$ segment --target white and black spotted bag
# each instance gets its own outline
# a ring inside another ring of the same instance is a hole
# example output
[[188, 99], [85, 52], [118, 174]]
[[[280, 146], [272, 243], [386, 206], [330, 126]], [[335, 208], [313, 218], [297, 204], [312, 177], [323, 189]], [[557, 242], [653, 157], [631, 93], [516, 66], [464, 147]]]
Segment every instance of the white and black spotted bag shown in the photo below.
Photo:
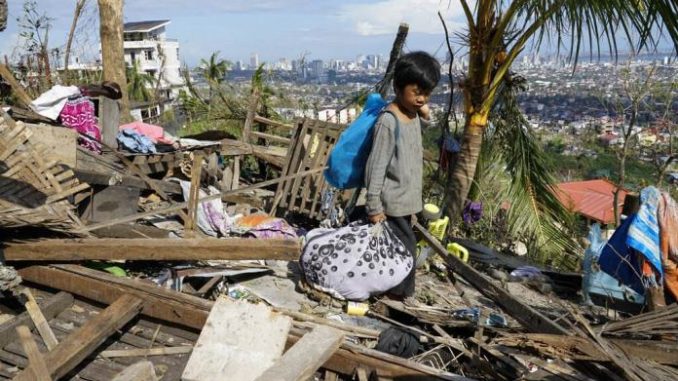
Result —
[[413, 265], [413, 259], [401, 241], [394, 233], [386, 222], [373, 225], [351, 225], [337, 229], [313, 229], [306, 235], [307, 240], [300, 257], [300, 265], [307, 281], [310, 285], [339, 299], [364, 300], [373, 295], [382, 293], [400, 284], [409, 273]]

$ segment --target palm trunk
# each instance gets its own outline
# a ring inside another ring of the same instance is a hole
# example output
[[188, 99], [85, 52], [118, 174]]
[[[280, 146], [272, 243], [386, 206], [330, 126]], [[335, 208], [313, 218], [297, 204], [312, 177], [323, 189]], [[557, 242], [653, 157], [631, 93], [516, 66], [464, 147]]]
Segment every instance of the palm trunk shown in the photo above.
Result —
[[456, 160], [451, 167], [447, 190], [447, 212], [451, 219], [455, 220], [461, 216], [461, 212], [473, 182], [481, 149], [483, 134], [488, 122], [487, 116], [479, 113], [474, 113], [466, 117], [464, 132], [461, 144], [461, 150]]
[[98, 0], [100, 20], [100, 36], [102, 51], [103, 80], [115, 82], [119, 85], [122, 91], [122, 98], [120, 99], [121, 109], [121, 122], [131, 121], [129, 106], [129, 99], [125, 69], [123, 42], [123, 0]]

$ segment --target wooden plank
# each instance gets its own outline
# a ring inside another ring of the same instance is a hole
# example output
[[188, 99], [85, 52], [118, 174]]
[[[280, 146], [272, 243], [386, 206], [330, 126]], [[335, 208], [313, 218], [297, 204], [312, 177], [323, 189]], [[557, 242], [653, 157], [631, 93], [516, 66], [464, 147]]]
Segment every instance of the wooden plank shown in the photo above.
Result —
[[266, 140], [270, 142], [282, 143], [283, 144], [289, 144], [291, 139], [280, 136], [265, 133], [256, 131], [250, 131], [249, 135], [256, 138], [261, 138]]
[[30, 330], [27, 326], [17, 326], [16, 330], [27, 358], [28, 358], [32, 379], [36, 381], [51, 381], [52, 379], [45, 363], [43, 356], [39, 351], [36, 343], [34, 340]]
[[[301, 149], [299, 153], [299, 164], [294, 169], [297, 171], [303, 171], [307, 169], [310, 164], [311, 156], [310, 154], [314, 144], [315, 130], [320, 121], [314, 120], [307, 120], [305, 124], [310, 124], [305, 130], [309, 132], [301, 136]], [[300, 198], [298, 194], [301, 184], [305, 182], [307, 177], [298, 177], [291, 181], [293, 183], [289, 195], [289, 199], [286, 208], [291, 211], [295, 211], [298, 198]]]
[[16, 79], [9, 69], [4, 64], [0, 64], [0, 75], [6, 82], [10, 84], [18, 99], [23, 105], [28, 107], [29, 109], [32, 101], [29, 95], [25, 91], [23, 87]]
[[[0, 324], [0, 347], [3, 347], [12, 342], [16, 341], [17, 337], [15, 328], [21, 325], [25, 325], [31, 328], [36, 327], [27, 311], [16, 316], [12, 319], [4, 323]], [[43, 316], [47, 319], [51, 319], [73, 304], [73, 296], [65, 292], [59, 292], [43, 302], [40, 306]]]
[[[294, 136], [293, 143], [288, 150], [290, 150], [289, 163], [286, 163], [287, 167], [287, 173], [297, 173], [300, 169], [300, 163], [299, 158], [303, 149], [305, 137], [306, 137], [308, 128], [309, 120], [304, 119], [301, 126], [298, 130], [298, 135]], [[282, 185], [278, 187], [276, 199], [274, 202], [272, 210], [275, 212], [278, 206], [286, 208], [288, 205], [288, 197], [290, 188], [295, 181], [291, 180], [289, 181], [285, 181]]]
[[258, 123], [264, 124], [272, 127], [289, 129], [293, 130], [297, 128], [293, 125], [284, 124], [284, 123], [272, 120], [259, 115], [255, 115], [254, 117], [254, 121]]
[[202, 171], [202, 162], [204, 156], [200, 153], [195, 153], [193, 159], [191, 170], [191, 183], [188, 202], [187, 213], [188, 218], [184, 222], [185, 233], [190, 237], [194, 235], [198, 213], [198, 202], [200, 191], [200, 183]]
[[137, 357], [158, 356], [183, 354], [192, 353], [193, 347], [189, 346], [177, 346], [175, 347], [140, 348], [119, 350], [109, 350], [103, 351], [98, 355], [105, 358]]
[[[82, 233], [122, 223], [131, 222], [144, 217], [173, 213], [187, 207], [188, 203], [184, 202], [167, 207], [153, 210], [118, 219], [96, 224], [89, 225], [75, 231], [78, 233]], [[235, 190], [231, 190], [208, 196], [201, 198], [198, 202], [203, 202], [231, 195], [237, 194], [242, 192], [261, 188], [298, 177], [304, 176], [323, 171], [325, 167], [317, 168], [266, 181]]]
[[140, 361], [126, 368], [114, 377], [112, 381], [158, 381], [153, 364], [149, 361]]
[[291, 324], [291, 318], [275, 313], [263, 304], [254, 304], [220, 298], [215, 302], [182, 376], [183, 381], [211, 381], [228, 375], [229, 379], [244, 381], [254, 380], [270, 367], [283, 352]]
[[264, 259], [297, 260], [300, 254], [301, 246], [299, 240], [287, 239], [269, 239], [261, 240], [241, 238], [217, 239], [163, 239], [125, 238], [115, 239], [94, 238], [90, 239], [49, 239], [32, 242], [24, 242], [18, 243], [8, 242], [2, 243], [5, 261], [68, 261], [91, 260], [209, 260], [228, 259], [232, 260], [253, 259]]
[[58, 344], [57, 339], [50, 327], [46, 319], [29, 289], [24, 288], [21, 292], [26, 298], [25, 307], [34, 324], [49, 351], [53, 350]]
[[499, 305], [510, 315], [532, 332], [537, 333], [547, 333], [569, 335], [569, 331], [551, 320], [536, 310], [522, 302], [505, 290], [485, 277], [471, 266], [465, 263], [455, 256], [450, 255], [437, 239], [433, 236], [417, 222], [416, 227], [430, 246], [443, 258], [451, 269], [460, 275], [481, 292], [485, 296], [489, 298]]
[[[129, 295], [123, 295], [101, 313], [89, 320], [86, 324], [63, 340], [55, 349], [45, 355], [45, 361], [53, 378], [57, 379], [62, 377], [79, 364], [112, 334], [123, 326], [139, 313], [143, 305], [143, 301], [139, 298]], [[28, 381], [32, 380], [31, 370], [34, 366], [31, 365], [15, 377], [14, 381]]]
[[340, 346], [343, 340], [344, 336], [342, 332], [333, 328], [325, 326], [318, 326], [305, 335], [268, 369], [256, 379], [259, 381], [289, 381], [306, 380], [310, 378], [316, 370], [326, 362], [335, 352]]

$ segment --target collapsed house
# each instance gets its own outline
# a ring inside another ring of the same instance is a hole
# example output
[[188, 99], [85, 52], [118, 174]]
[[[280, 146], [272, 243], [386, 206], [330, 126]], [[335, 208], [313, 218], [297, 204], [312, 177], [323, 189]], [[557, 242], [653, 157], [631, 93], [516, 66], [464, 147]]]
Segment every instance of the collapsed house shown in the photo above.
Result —
[[[0, 224], [4, 231], [2, 249], [5, 265], [3, 289], [7, 291], [0, 328], [0, 377], [8, 379], [163, 380], [278, 380], [389, 380], [442, 379], [447, 380], [588, 379], [673, 379], [677, 377], [676, 305], [634, 315], [599, 306], [579, 304], [582, 275], [528, 267], [522, 260], [467, 241], [460, 241], [470, 252], [469, 258], [454, 256], [422, 226], [417, 227], [434, 254], [419, 270], [415, 300], [372, 299], [370, 305], [336, 306], [332, 299], [310, 298], [299, 289], [299, 260], [302, 230], [326, 218], [327, 209], [322, 196], [329, 189], [322, 175], [330, 151], [344, 126], [305, 118], [288, 125], [257, 115], [257, 98], [253, 95], [241, 139], [208, 136], [170, 141], [168, 152], [132, 153], [101, 144], [95, 153], [79, 133], [61, 126], [36, 123], [45, 120], [27, 110], [10, 109], [0, 123]], [[244, 160], [255, 160], [263, 169], [258, 173], [243, 173]], [[154, 128], [137, 124], [129, 128], [148, 138]], [[352, 194], [341, 194], [337, 201], [352, 199]], [[268, 179], [271, 168], [280, 175]]]

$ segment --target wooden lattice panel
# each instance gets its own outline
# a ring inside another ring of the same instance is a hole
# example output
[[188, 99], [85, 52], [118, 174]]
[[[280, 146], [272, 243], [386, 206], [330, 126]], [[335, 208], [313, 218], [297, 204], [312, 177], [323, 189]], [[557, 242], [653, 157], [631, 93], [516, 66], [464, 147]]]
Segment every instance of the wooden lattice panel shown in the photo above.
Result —
[[[311, 119], [304, 119], [299, 122], [289, 147], [285, 165], [281, 176], [287, 176], [313, 169], [326, 165], [331, 150], [345, 126]], [[312, 174], [279, 183], [277, 192], [279, 200], [276, 206], [289, 212], [300, 213], [309, 217], [319, 219], [324, 218], [319, 214], [322, 194], [329, 186], [326, 182], [322, 172]]]
[[45, 145], [31, 141], [32, 132], [26, 125], [20, 122], [16, 123], [7, 116], [0, 117], [0, 227], [10, 228], [28, 226], [37, 226], [60, 230], [70, 230], [82, 224], [73, 211], [74, 207], [66, 198], [88, 188], [87, 184], [80, 183], [71, 169], [55, 160], [53, 154]]

